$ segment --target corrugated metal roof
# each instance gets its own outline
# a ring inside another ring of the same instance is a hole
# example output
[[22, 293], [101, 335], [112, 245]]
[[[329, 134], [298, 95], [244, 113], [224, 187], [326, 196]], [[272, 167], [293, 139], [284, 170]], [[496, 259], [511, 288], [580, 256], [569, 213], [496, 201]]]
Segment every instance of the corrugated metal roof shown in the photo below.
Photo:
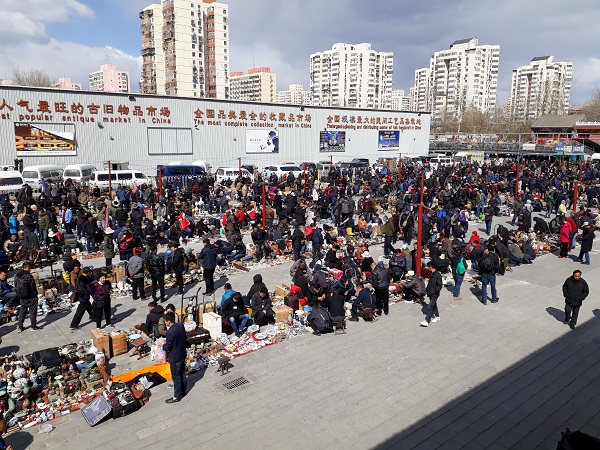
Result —
[[585, 120], [585, 115], [581, 114], [574, 114], [572, 115], [543, 115], [538, 118], [532, 125], [532, 129], [539, 128], [573, 128], [577, 122]]

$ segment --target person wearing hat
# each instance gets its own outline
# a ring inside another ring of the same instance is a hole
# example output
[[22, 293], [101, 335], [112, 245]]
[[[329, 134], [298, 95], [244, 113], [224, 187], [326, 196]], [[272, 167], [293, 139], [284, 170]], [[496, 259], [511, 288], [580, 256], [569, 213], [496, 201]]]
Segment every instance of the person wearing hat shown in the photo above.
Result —
[[163, 349], [166, 353], [170, 368], [173, 382], [174, 392], [173, 397], [166, 399], [165, 402], [170, 404], [179, 402], [187, 394], [187, 382], [185, 370], [186, 368], [185, 362], [187, 355], [186, 343], [187, 339], [185, 329], [182, 322], [176, 323], [174, 313], [168, 313], [163, 316], [167, 331]]
[[374, 260], [371, 255], [369, 251], [365, 251], [362, 253], [361, 270], [363, 273], [367, 273], [371, 272], [371, 269], [374, 262]]
[[112, 260], [115, 256], [115, 249], [113, 236], [115, 231], [110, 227], [104, 228], [104, 241], [103, 239], [104, 248], [105, 266], [108, 267], [112, 266]]
[[596, 236], [594, 232], [594, 229], [589, 222], [582, 222], [582, 231], [580, 252], [578, 258], [575, 260], [583, 264], [590, 265], [590, 253], [592, 249], [594, 240]]
[[424, 279], [419, 274], [415, 274], [414, 270], [409, 270], [406, 275], [406, 279], [400, 281], [403, 287], [404, 303], [414, 304], [414, 298], [420, 304], [423, 298], [426, 293], [426, 287]]

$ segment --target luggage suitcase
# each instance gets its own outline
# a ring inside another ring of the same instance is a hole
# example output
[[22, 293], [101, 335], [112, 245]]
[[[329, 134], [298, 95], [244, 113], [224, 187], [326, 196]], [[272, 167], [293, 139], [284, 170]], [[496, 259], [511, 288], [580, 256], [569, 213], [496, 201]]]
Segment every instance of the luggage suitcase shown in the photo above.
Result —
[[56, 367], [61, 365], [61, 357], [57, 349], [59, 348], [55, 347], [34, 352], [31, 356], [31, 362], [34, 369], [37, 370], [41, 366], [47, 367], [48, 369]]
[[115, 419], [122, 417], [137, 411], [138, 409], [138, 403], [136, 399], [131, 394], [131, 401], [124, 405], [120, 403], [118, 399], [115, 398], [110, 404], [112, 412], [112, 418]]
[[111, 417], [112, 409], [110, 405], [104, 397], [100, 395], [83, 408], [81, 410], [82, 415], [88, 424], [92, 427], [96, 425], [105, 419]]

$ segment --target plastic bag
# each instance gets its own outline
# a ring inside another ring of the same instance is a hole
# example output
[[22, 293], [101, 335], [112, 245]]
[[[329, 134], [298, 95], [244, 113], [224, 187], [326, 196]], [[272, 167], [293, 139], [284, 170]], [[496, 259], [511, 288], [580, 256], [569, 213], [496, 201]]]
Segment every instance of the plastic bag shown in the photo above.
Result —
[[42, 434], [49, 433], [55, 428], [51, 425], [46, 423], [42, 424], [38, 427], [38, 434]]

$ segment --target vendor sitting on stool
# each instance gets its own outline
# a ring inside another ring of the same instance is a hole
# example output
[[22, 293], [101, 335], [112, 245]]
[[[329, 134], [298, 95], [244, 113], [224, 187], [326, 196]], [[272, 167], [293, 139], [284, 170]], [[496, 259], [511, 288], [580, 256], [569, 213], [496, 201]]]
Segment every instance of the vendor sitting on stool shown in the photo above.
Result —
[[425, 283], [423, 279], [419, 274], [415, 275], [414, 271], [411, 270], [407, 272], [407, 279], [400, 281], [403, 287], [404, 301], [406, 303], [414, 303], [413, 298], [417, 298], [417, 302], [421, 303], [422, 299], [426, 292], [426, 288]]
[[249, 317], [246, 306], [243, 301], [241, 293], [235, 292], [230, 298], [225, 301], [222, 307], [222, 313], [225, 319], [229, 321], [233, 329], [234, 333], [238, 336], [240, 336], [245, 328]]
[[272, 309], [272, 304], [267, 287], [261, 287], [259, 292], [255, 293], [252, 297], [251, 302], [255, 324], [261, 326], [271, 323], [275, 323], [274, 312]]
[[160, 337], [159, 328], [159, 322], [165, 311], [163, 307], [152, 300], [148, 305], [148, 312], [146, 322], [135, 326], [134, 328], [142, 332], [145, 336], [149, 336]]
[[371, 292], [370, 289], [365, 288], [364, 283], [358, 283], [356, 287], [358, 294], [353, 303], [351, 311], [352, 317], [348, 320], [358, 322], [358, 310], [362, 311], [365, 309], [369, 308], [373, 310], [375, 309], [375, 301]]

